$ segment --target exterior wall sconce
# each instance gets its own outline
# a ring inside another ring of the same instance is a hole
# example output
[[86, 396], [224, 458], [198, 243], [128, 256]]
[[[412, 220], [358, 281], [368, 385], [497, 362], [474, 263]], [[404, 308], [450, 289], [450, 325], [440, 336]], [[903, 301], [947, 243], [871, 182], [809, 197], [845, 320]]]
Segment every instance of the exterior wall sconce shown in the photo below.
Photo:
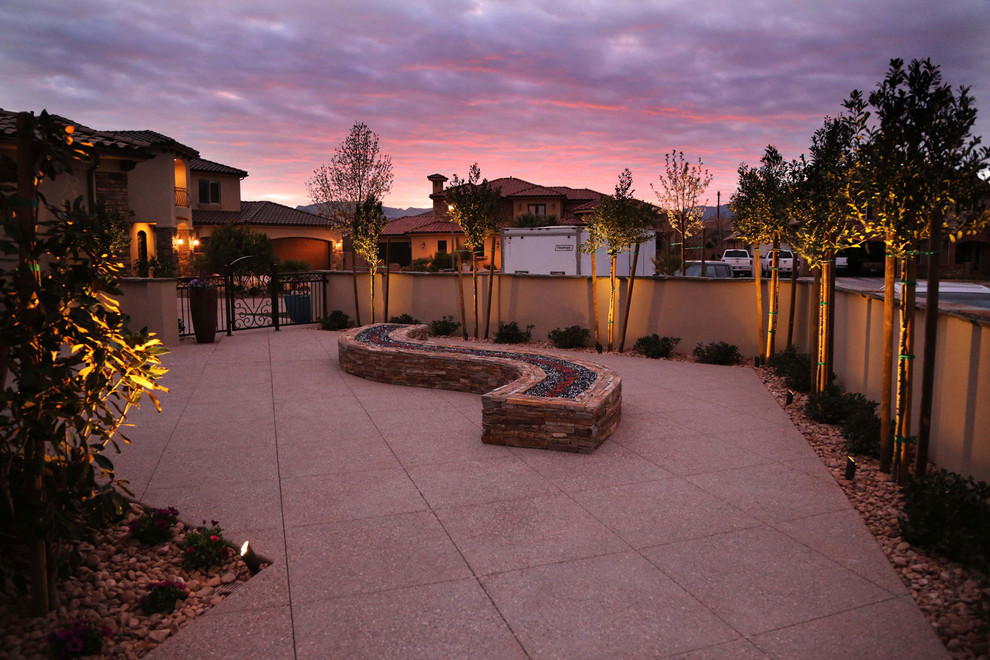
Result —
[[177, 245], [181, 245], [180, 246], [184, 244], [184, 239], [182, 238], [177, 238], [176, 241]]
[[193, 247], [197, 247], [201, 244], [200, 243], [199, 239], [195, 239], [195, 237], [192, 241], [192, 245]]

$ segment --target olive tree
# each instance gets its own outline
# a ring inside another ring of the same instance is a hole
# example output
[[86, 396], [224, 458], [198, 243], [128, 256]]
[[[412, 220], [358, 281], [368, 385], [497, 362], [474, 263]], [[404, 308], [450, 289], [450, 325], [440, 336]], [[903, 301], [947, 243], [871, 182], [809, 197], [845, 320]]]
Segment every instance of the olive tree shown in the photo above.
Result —
[[687, 239], [702, 231], [706, 200], [702, 199], [713, 177], [704, 167], [700, 158], [695, 165], [685, 161], [683, 151], [674, 150], [665, 156], [665, 170], [660, 174], [659, 187], [650, 184], [657, 197], [660, 210], [671, 229], [679, 235], [680, 239], [682, 269], [686, 269]]

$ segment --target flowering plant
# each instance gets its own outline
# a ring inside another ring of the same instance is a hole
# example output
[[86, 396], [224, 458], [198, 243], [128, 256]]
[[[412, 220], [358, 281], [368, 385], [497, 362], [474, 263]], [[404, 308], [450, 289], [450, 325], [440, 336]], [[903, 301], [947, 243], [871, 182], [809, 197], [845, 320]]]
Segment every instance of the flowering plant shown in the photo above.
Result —
[[205, 520], [201, 527], [186, 534], [181, 544], [183, 552], [182, 557], [184, 566], [193, 569], [206, 569], [220, 564], [234, 552], [231, 542], [225, 539], [218, 521], [212, 519], [211, 526], [207, 528]]
[[56, 658], [66, 659], [97, 654], [102, 651], [104, 638], [109, 638], [113, 636], [113, 632], [106, 626], [99, 626], [94, 622], [86, 620], [77, 620], [61, 630], [50, 633], [47, 637], [52, 653]]
[[202, 278], [195, 278], [190, 280], [188, 284], [188, 288], [216, 288], [214, 282], [208, 279]]
[[143, 613], [148, 614], [170, 612], [174, 609], [177, 601], [185, 599], [188, 594], [187, 588], [184, 583], [173, 581], [151, 583], [149, 592], [139, 600]]
[[148, 545], [156, 545], [172, 539], [172, 527], [176, 522], [179, 511], [172, 507], [167, 508], [156, 508], [147, 510], [143, 516], [133, 521], [129, 527], [131, 536]]

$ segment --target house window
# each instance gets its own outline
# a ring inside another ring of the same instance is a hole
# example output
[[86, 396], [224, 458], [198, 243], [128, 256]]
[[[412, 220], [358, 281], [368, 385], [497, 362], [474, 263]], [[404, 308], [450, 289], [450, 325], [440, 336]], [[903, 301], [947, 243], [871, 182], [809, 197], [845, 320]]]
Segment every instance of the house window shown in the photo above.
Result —
[[220, 191], [220, 182], [201, 179], [199, 181], [199, 204], [221, 204]]
[[546, 216], [546, 204], [529, 204], [528, 207], [528, 213], [539, 216]]
[[437, 252], [443, 254], [447, 253], [447, 240], [437, 240]]

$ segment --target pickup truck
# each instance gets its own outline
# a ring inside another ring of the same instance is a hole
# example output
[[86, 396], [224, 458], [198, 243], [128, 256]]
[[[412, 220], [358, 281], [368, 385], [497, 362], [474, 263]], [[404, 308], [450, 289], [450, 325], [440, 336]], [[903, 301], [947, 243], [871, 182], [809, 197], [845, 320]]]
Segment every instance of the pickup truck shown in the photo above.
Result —
[[[792, 252], [788, 249], [779, 249], [778, 267], [781, 274], [786, 273], [790, 275], [793, 265], [794, 258]], [[761, 256], [761, 271], [764, 276], [770, 276], [773, 264], [772, 259], [772, 250], [767, 250], [766, 256]]]
[[723, 254], [721, 261], [729, 265], [734, 276], [752, 276], [753, 272], [753, 261], [749, 252], [744, 249], [726, 249]]

